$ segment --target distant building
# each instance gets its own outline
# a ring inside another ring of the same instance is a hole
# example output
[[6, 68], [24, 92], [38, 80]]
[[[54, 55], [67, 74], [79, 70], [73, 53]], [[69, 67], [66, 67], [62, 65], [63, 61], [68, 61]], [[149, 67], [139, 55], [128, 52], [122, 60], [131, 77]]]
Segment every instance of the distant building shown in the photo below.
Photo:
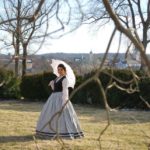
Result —
[[129, 53], [126, 60], [127, 60], [127, 63], [131, 68], [138, 69], [141, 67], [141, 59], [139, 51], [135, 48], [132, 50], [132, 53]]
[[89, 54], [89, 63], [93, 63], [94, 59], [94, 56], [92, 50], [91, 50]]
[[128, 67], [127, 62], [125, 61], [120, 61], [116, 63], [115, 62], [115, 67], [119, 69], [124, 69]]
[[82, 58], [74, 58], [74, 61], [77, 62], [82, 62]]
[[127, 60], [127, 64], [132, 68], [135, 69], [139, 69], [141, 67], [141, 63], [139, 61], [135, 60]]
[[31, 72], [32, 72], [33, 64], [32, 65], [32, 60], [31, 59], [27, 59], [26, 62], [26, 71]]
[[119, 69], [124, 69], [130, 67], [134, 69], [139, 69], [141, 66], [141, 64], [139, 63], [140, 62], [132, 59], [127, 59], [127, 61], [123, 60], [119, 61], [120, 62], [115, 63], [115, 67]]

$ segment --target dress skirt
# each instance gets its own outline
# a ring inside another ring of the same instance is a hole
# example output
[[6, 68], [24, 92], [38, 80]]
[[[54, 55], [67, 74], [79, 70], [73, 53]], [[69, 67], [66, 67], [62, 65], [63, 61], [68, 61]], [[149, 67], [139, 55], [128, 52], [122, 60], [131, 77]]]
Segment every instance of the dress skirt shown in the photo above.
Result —
[[54, 92], [56, 93], [52, 93], [44, 105], [40, 115], [39, 119], [37, 123], [36, 131], [36, 135], [48, 136], [49, 137], [53, 139], [57, 138], [58, 137], [70, 139], [74, 139], [83, 137], [84, 136], [79, 124], [79, 122], [75, 111], [73, 107], [71, 102], [69, 100], [68, 102], [64, 108], [60, 116], [60, 114], [55, 114], [62, 109], [63, 103], [62, 96], [62, 92]]

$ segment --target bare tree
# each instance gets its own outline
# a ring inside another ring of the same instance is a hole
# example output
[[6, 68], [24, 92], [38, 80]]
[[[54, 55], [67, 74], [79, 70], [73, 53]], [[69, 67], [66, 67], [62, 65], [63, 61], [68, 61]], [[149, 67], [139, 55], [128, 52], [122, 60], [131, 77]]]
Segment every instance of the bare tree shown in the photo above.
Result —
[[[140, 2], [139, 0], [136, 2], [137, 1], [132, 1], [133, 2], [137, 5], [140, 18], [142, 22], [137, 23], [139, 24], [136, 24], [135, 19], [134, 10], [133, 8], [130, 0], [128, 0], [132, 16], [132, 24], [130, 29], [129, 24], [129, 20], [127, 20], [126, 25], [125, 27], [121, 22], [121, 21], [118, 16], [112, 8], [109, 2], [110, 1], [103, 1], [105, 7], [110, 16], [114, 22], [117, 29], [121, 32], [125, 34], [131, 41], [140, 52], [142, 60], [142, 64], [145, 63], [150, 71], [150, 63], [147, 56], [146, 55], [146, 48], [149, 41], [148, 38], [147, 33], [148, 35], [148, 31], [150, 24], [150, 20], [149, 11], [150, 4], [148, 0], [147, 3], [148, 5], [146, 15], [147, 17], [145, 21], [143, 16], [144, 12], [142, 12]], [[137, 25], [140, 25], [142, 23], [143, 27], [143, 39], [141, 40], [137, 30]], [[132, 33], [131, 28], [135, 29], [134, 30]]]
[[[23, 25], [24, 21], [22, 20], [26, 20], [28, 23], [29, 24], [33, 22], [35, 22], [36, 18], [39, 16], [39, 12], [44, 2], [44, 0], [42, 0], [39, 2], [37, 2], [37, 8], [34, 9], [32, 8], [34, 3], [30, 3], [33, 1], [28, 1], [28, 4], [30, 4], [28, 8], [27, 5], [23, 8], [22, 9], [23, 1], [24, 0], [18, 0], [14, 1], [8, 0], [7, 1], [3, 1], [3, 16], [2, 13], [0, 17], [1, 19], [0, 25], [0, 30], [3, 31], [7, 32], [7, 35], [10, 36], [11, 33], [12, 39], [11, 41], [9, 37], [9, 40], [8, 41], [5, 39], [6, 35], [3, 40], [4, 44], [10, 47], [13, 46], [15, 53], [15, 73], [17, 77], [18, 75], [18, 69], [19, 59], [18, 59], [20, 54], [21, 38], [20, 38], [22, 33], [21, 30], [22, 27], [23, 29]], [[31, 14], [31, 9], [33, 9], [32, 13]]]
[[[31, 0], [26, 1], [22, 0], [10, 1], [12, 0], [6, 0], [8, 1], [3, 1], [5, 13], [3, 17], [7, 18], [4, 20], [9, 20], [8, 22], [4, 21], [5, 23], [1, 25], [0, 29], [6, 32], [12, 36], [12, 42], [10, 39], [10, 44], [7, 45], [11, 46], [11, 42], [15, 50], [15, 65], [16, 63], [15, 71], [17, 76], [18, 74], [18, 62], [20, 57], [22, 60], [22, 75], [26, 75], [26, 61], [27, 57], [30, 52], [29, 50], [29, 46], [34, 45], [39, 45], [39, 46], [38, 50], [34, 50], [35, 53], [40, 49], [46, 37], [55, 38], [61, 37], [64, 33], [65, 32], [60, 32], [65, 30], [65, 26], [71, 24], [73, 20], [74, 22], [75, 25], [75, 21], [73, 19], [72, 14], [75, 10], [72, 10], [69, 1], [60, 1], [56, 0], [50, 1], [40, 1], [41, 3], [37, 1]], [[77, 24], [70, 30], [75, 30], [74, 29], [79, 26]], [[78, 7], [78, 3], [76, 3], [76, 7]], [[60, 35], [56, 35], [59, 31]], [[76, 18], [75, 16], [76, 21], [78, 22]], [[67, 11], [66, 13], [66, 9], [68, 9]], [[14, 19], [12, 18], [16, 18], [16, 20]], [[67, 33], [71, 31], [66, 31], [68, 32]], [[22, 55], [21, 53], [22, 50]]]
[[[112, 9], [115, 16], [118, 19], [119, 25], [116, 20], [114, 23], [120, 31], [124, 33], [124, 30], [120, 29], [120, 27], [124, 27], [122, 28], [128, 30], [128, 36], [127, 36], [129, 39], [129, 34], [140, 43], [143, 48], [139, 46], [135, 46], [137, 50], [142, 49], [143, 49], [141, 53], [141, 67], [142, 69], [147, 61], [147, 60], [144, 55], [145, 55], [148, 50], [148, 45], [150, 41], [149, 30], [150, 32], [150, 1], [148, 0], [142, 0], [144, 1], [136, 0], [110, 0], [112, 1], [108, 1]], [[88, 6], [86, 6], [85, 13], [85, 18], [84, 16], [85, 23], [96, 23], [99, 27], [107, 23], [111, 22], [111, 18], [114, 17], [111, 12], [111, 15], [110, 13], [110, 9], [107, 4], [106, 6], [107, 0], [106, 2], [101, 0], [96, 0], [92, 1], [89, 1]], [[134, 44], [136, 43], [132, 41]]]
[[[28, 15], [30, 16], [22, 17], [19, 19], [23, 20], [28, 20], [30, 22], [34, 21], [37, 17], [38, 16], [41, 9], [46, 0], [40, 0], [38, 3], [37, 7], [33, 13], [33, 14]], [[2, 16], [4, 15], [1, 15], [0, 17], [1, 21], [0, 19], [0, 25], [7, 24], [5, 23], [16, 21], [17, 19], [16, 15], [14, 18], [6, 18]], [[15, 1], [10, 0], [11, 3], [13, 4]]]

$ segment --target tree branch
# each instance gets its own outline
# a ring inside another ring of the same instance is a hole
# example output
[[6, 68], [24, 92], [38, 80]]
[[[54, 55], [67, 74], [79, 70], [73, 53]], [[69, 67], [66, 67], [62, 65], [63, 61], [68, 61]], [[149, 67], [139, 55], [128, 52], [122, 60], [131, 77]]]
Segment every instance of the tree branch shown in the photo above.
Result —
[[121, 32], [125, 34], [133, 43], [138, 50], [140, 51], [141, 55], [145, 62], [145, 63], [147, 66], [150, 72], [150, 63], [145, 53], [145, 50], [142, 43], [134, 37], [129, 29], [125, 29], [121, 24], [118, 18], [115, 14], [113, 10], [110, 5], [109, 1], [107, 0], [103, 0], [103, 3], [110, 16], [115, 24], [116, 28]]

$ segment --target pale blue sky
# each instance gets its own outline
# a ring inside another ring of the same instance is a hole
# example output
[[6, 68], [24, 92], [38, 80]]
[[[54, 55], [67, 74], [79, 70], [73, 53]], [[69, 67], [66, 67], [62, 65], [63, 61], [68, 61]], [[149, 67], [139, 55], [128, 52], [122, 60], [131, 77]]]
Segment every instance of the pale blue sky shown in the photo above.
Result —
[[[68, 34], [63, 37], [59, 39], [53, 40], [49, 39], [48, 42], [46, 42], [42, 48], [38, 53], [51, 53], [58, 52], [71, 53], [69, 52], [76, 53], [88, 53], [92, 50], [95, 53], [101, 53], [105, 52], [106, 48], [108, 42], [113, 29], [113, 24], [111, 25], [107, 25], [103, 27], [99, 28], [101, 29], [95, 31], [94, 26], [88, 25], [84, 25], [80, 27], [80, 28], [73, 32]], [[118, 35], [117, 33], [111, 47], [110, 52], [115, 52], [117, 48], [118, 44]], [[124, 50], [127, 44], [127, 40], [125, 38], [124, 41], [122, 49], [121, 48], [120, 52], [124, 52]]]
[[[73, 32], [68, 34], [63, 37], [59, 39], [51, 40], [53, 39], [47, 39], [45, 43], [42, 48], [38, 51], [38, 54], [45, 53], [63, 52], [66, 53], [88, 53], [92, 50], [95, 53], [101, 53], [105, 52], [107, 45], [108, 42], [113, 29], [113, 24], [109, 24], [102, 27], [98, 30], [96, 30], [96, 27], [98, 26], [90, 25], [82, 25], [80, 28]], [[116, 52], [116, 51], [118, 47], [118, 35], [117, 33], [110, 49], [110, 52]], [[125, 52], [128, 42], [126, 38], [124, 38], [122, 42], [122, 46], [121, 47], [120, 52]], [[143, 2], [148, 0], [143, 0], [142, 2], [143, 4], [141, 5], [145, 6], [145, 2], [144, 4]], [[1, 7], [1, 2], [0, 5]]]
[[[84, 25], [82, 26], [77, 30], [59, 39], [55, 40], [48, 40], [48, 41], [38, 53], [64, 52], [67, 53], [73, 52], [74, 53], [88, 53], [92, 50], [95, 53], [101, 53], [105, 52], [107, 45], [108, 42], [113, 29], [113, 23], [111, 24], [105, 25], [105, 26], [100, 28], [99, 30], [95, 30], [95, 28], [98, 26], [94, 25]], [[117, 33], [114, 39], [110, 49], [110, 52], [116, 52], [118, 47], [118, 33]], [[127, 44], [129, 44], [129, 41], [124, 37], [122, 41], [122, 46], [121, 44], [120, 52], [125, 52], [127, 48]], [[146, 5], [148, 0], [142, 0], [141, 3], [142, 6], [145, 11], [147, 7]]]

